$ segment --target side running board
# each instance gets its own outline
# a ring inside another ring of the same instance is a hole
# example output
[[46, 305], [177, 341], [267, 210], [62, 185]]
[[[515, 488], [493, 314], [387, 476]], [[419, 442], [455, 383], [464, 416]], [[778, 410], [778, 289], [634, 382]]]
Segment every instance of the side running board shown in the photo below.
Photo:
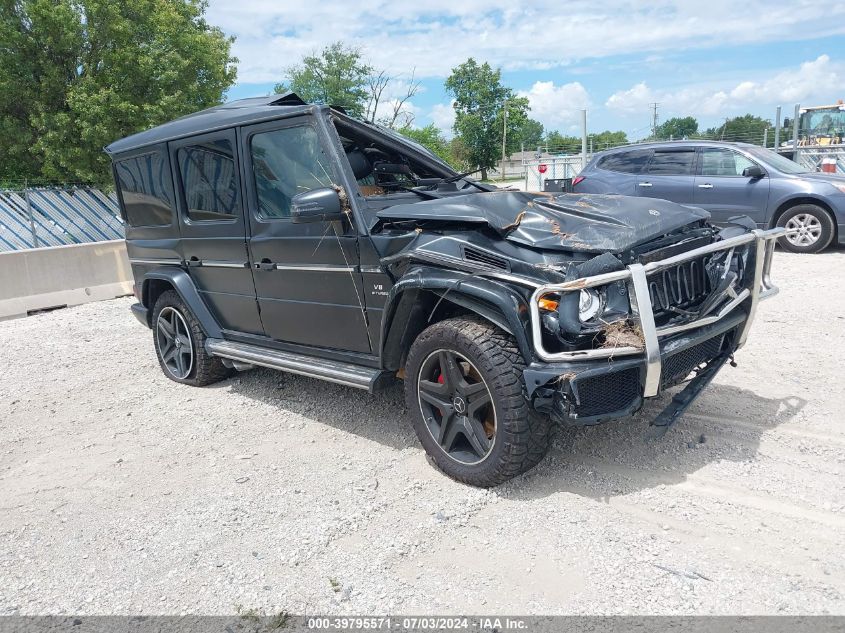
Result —
[[212, 355], [244, 363], [261, 366], [320, 379], [373, 392], [380, 387], [383, 379], [389, 376], [381, 370], [337, 361], [329, 360], [220, 339], [209, 338], [206, 342], [206, 349]]

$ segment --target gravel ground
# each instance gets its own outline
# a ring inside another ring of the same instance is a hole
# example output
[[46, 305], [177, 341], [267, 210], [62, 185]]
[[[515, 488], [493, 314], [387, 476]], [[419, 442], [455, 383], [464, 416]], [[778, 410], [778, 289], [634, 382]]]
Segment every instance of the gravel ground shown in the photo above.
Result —
[[232, 614], [238, 606], [260, 612], [610, 614], [845, 614], [845, 394], [841, 369], [845, 352], [845, 249], [814, 256], [777, 253], [774, 273], [782, 294], [762, 304], [751, 340], [738, 355], [739, 368], [726, 367], [678, 425], [660, 443], [643, 442], [647, 423], [672, 396], [666, 395], [632, 419], [590, 428], [559, 431], [549, 457], [528, 475], [488, 492], [453, 483], [431, 467], [407, 424], [399, 388], [377, 395], [268, 370], [251, 371], [209, 388], [196, 389], [169, 382], [156, 366], [150, 334], [130, 316], [128, 297], [0, 323], [0, 614]]

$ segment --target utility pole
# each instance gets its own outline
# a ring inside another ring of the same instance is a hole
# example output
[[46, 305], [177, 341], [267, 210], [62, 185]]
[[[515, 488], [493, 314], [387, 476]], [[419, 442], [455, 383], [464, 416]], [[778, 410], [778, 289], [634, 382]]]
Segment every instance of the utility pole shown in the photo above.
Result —
[[763, 147], [767, 149], [768, 141], [768, 132], [769, 128], [767, 126], [764, 130], [763, 143]]
[[799, 164], [799, 128], [800, 108], [800, 104], [796, 104], [795, 106], [793, 124], [793, 161]]
[[653, 139], [657, 140], [658, 116], [658, 109], [659, 103], [655, 102], [655, 103], [650, 104], [652, 108], [652, 135]]
[[505, 100], [503, 107], [503, 129], [502, 152], [502, 160], [501, 181], [504, 182], [505, 176], [506, 145], [507, 120], [508, 118], [507, 100]]
[[781, 119], [781, 106], [777, 106], [776, 110], [775, 133], [774, 145], [776, 152], [780, 145]]
[[586, 167], [587, 163], [587, 110], [583, 108], [582, 113], [582, 169]]

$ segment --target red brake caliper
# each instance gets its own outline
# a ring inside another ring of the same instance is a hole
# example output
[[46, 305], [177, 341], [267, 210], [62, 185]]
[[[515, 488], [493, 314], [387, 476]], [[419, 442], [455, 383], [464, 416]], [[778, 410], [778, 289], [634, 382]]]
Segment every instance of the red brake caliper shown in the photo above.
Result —
[[[439, 384], [444, 384], [444, 378], [442, 373], [441, 372], [438, 376], [437, 381]], [[440, 414], [442, 419], [444, 415], [443, 411], [438, 408], [438, 410]]]

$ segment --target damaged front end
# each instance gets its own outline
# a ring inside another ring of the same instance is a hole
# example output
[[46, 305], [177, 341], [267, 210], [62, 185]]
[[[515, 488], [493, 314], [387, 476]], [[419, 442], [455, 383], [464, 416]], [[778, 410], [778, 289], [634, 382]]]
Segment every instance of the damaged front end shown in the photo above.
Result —
[[665, 431], [681, 414], [746, 339], [759, 301], [778, 292], [768, 278], [774, 246], [782, 230], [747, 230], [736, 225], [715, 235], [692, 235], [683, 243], [652, 244], [648, 250], [629, 252], [626, 264], [621, 257], [605, 253], [586, 261], [567, 265], [564, 283], [544, 285], [535, 290], [529, 303], [534, 355], [540, 360], [527, 367], [524, 373], [528, 396], [535, 410], [552, 415], [560, 423], [587, 425], [631, 414], [640, 408], [644, 400], [695, 375], [693, 379], [654, 422], [655, 429]]

